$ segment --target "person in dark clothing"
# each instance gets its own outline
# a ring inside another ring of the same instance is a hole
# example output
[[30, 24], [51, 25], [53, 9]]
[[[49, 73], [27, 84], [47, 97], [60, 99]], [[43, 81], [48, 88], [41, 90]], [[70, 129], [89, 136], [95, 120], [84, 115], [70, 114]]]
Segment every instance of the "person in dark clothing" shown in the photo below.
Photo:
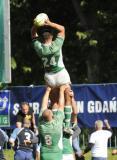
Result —
[[31, 124], [30, 130], [31, 129], [33, 131], [35, 131], [37, 128], [35, 124], [35, 119], [34, 112], [32, 108], [30, 108], [29, 104], [26, 102], [22, 102], [21, 105], [21, 111], [20, 109], [17, 115], [17, 120], [15, 121], [20, 122], [23, 124], [24, 120], [25, 119], [26, 119], [30, 120]]
[[0, 160], [5, 160], [4, 154], [3, 153], [3, 149], [5, 142], [8, 142], [8, 137], [6, 133], [1, 129], [0, 130]]
[[30, 121], [30, 120], [25, 119], [24, 122], [24, 128], [21, 128], [17, 134], [16, 136], [11, 136], [9, 141], [12, 145], [13, 146], [16, 139], [18, 140], [18, 144], [17, 149], [14, 156], [14, 160], [33, 160], [33, 145], [37, 143], [38, 143], [38, 139], [34, 133], [35, 132], [33, 132], [29, 129], [31, 124]]

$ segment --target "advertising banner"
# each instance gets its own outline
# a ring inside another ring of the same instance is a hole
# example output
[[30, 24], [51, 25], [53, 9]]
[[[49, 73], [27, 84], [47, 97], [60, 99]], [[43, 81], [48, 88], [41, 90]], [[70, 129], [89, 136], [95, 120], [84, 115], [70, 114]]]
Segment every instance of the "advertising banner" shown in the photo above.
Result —
[[[117, 84], [104, 84], [100, 85], [73, 85], [72, 88], [73, 89], [77, 105], [78, 111], [78, 122], [80, 126], [85, 127], [94, 127], [94, 124], [96, 120], [101, 119], [101, 120], [108, 119], [112, 127], [117, 127]], [[12, 128], [15, 124], [16, 118], [16, 116], [20, 108], [20, 103], [23, 102], [28, 102], [33, 109], [35, 114], [36, 120], [37, 125], [38, 123], [38, 117], [41, 106], [41, 101], [45, 90], [45, 86], [35, 86], [33, 87], [11, 87], [10, 90], [10, 116], [11, 124]]]

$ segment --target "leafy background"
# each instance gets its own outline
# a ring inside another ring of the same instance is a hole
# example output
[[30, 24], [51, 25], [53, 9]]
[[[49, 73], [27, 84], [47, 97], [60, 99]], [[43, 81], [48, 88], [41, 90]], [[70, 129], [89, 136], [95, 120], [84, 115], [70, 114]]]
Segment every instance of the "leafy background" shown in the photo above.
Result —
[[112, 83], [117, 81], [117, 31], [117, 1], [115, 0], [65, 0], [10, 0], [11, 12], [11, 42], [12, 64], [12, 83], [9, 85], [31, 85], [29, 84], [40, 85], [45, 83], [43, 78], [44, 72], [41, 62], [39, 58], [36, 54], [32, 47], [31, 41], [30, 30], [33, 23], [34, 18], [38, 13], [43, 12], [47, 13], [52, 21], [59, 23], [65, 26], [66, 30], [66, 37], [63, 48], [64, 63], [71, 76], [72, 83], [76, 84], [81, 83]]

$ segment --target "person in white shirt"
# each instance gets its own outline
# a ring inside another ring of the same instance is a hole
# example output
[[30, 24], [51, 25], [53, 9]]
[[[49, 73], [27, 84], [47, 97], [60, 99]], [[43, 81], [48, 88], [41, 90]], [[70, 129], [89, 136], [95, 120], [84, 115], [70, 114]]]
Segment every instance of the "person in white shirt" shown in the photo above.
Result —
[[95, 123], [95, 127], [96, 131], [92, 133], [89, 139], [89, 144], [88, 148], [85, 149], [84, 154], [91, 149], [92, 159], [93, 160], [107, 160], [107, 148], [108, 140], [112, 135], [112, 131], [110, 126], [108, 122], [108, 120], [106, 120], [104, 121], [105, 123], [106, 129], [103, 129], [103, 121], [100, 120], [97, 120]]

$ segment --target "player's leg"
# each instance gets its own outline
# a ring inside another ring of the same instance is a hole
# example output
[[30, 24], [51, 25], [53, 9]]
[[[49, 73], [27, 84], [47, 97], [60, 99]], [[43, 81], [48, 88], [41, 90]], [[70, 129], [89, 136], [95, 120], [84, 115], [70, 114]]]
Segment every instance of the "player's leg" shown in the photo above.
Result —
[[36, 159], [34, 160], [40, 160], [40, 144], [38, 144], [36, 150]]
[[52, 87], [56, 87], [56, 83], [55, 81], [56, 77], [55, 79], [56, 73], [55, 74], [53, 73], [45, 73], [44, 77], [46, 85]]
[[47, 85], [51, 87], [58, 87], [62, 85], [69, 84], [71, 84], [70, 77], [66, 69], [62, 69], [62, 70], [56, 73], [45, 73], [45, 74], [44, 78]]
[[64, 132], [72, 134], [73, 133], [71, 129], [70, 130], [71, 118], [72, 108], [71, 104], [72, 106], [71, 101], [70, 90], [68, 87], [65, 91], [65, 102], [64, 113], [65, 117], [64, 122]]
[[73, 127], [77, 125], [77, 117], [78, 113], [76, 101], [75, 100], [73, 91], [71, 91], [72, 105], [72, 116], [71, 120], [72, 126]]
[[70, 77], [68, 72], [65, 68], [63, 69], [59, 72], [57, 73], [55, 79], [56, 77], [56, 86], [61, 86], [62, 85], [69, 84], [70, 86], [71, 82]]

